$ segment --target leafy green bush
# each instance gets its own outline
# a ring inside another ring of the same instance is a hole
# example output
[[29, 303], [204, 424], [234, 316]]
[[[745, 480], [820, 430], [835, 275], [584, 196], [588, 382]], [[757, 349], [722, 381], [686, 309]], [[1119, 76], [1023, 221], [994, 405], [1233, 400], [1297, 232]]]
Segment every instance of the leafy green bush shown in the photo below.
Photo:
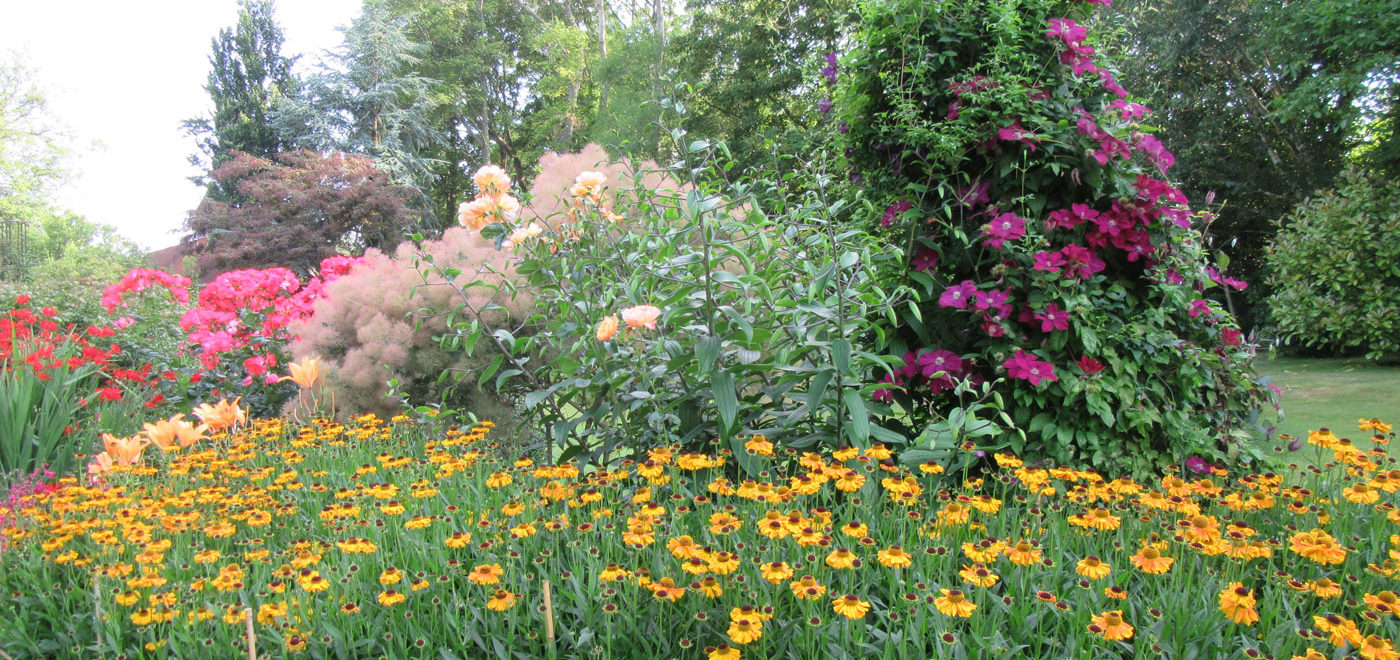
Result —
[[[1201, 238], [1184, 195], [1163, 178], [1173, 159], [1141, 121], [1147, 113], [1115, 80], [1079, 25], [1095, 3], [1054, 0], [975, 2], [880, 1], [865, 4], [854, 50], [822, 72], [836, 90], [833, 116], [848, 158], [851, 193], [874, 201], [873, 212], [852, 214], [857, 223], [903, 249], [903, 260], [887, 277], [913, 284], [921, 300], [891, 327], [883, 349], [903, 359], [879, 395], [884, 426], [901, 435], [922, 437], [911, 447], [945, 450], [971, 432], [984, 449], [1007, 447], [1028, 458], [1143, 475], [1198, 454], [1223, 462], [1253, 450], [1258, 411], [1269, 395], [1250, 370], [1253, 348], [1242, 341], [1234, 319], [1204, 295], [1212, 286], [1244, 286], [1206, 267]], [[969, 416], [971, 407], [992, 408]]]
[[572, 457], [603, 464], [648, 448], [678, 443], [694, 450], [716, 439], [735, 452], [741, 466], [752, 471], [756, 465], [740, 439], [760, 433], [794, 448], [869, 443], [874, 433], [864, 406], [870, 391], [861, 374], [885, 366], [881, 358], [858, 347], [870, 338], [870, 318], [891, 312], [899, 294], [882, 288], [874, 273], [896, 255], [865, 233], [832, 223], [830, 213], [841, 206], [814, 193], [769, 215], [757, 210], [756, 198], [774, 193], [743, 178], [726, 184], [724, 176], [734, 168], [723, 147], [698, 140], [685, 145], [680, 130], [671, 134], [686, 162], [664, 171], [605, 163], [583, 164], [569, 190], [537, 190], [530, 207], [563, 196], [565, 211], [527, 221], [498, 214], [491, 223], [480, 220], [481, 207], [514, 206], [489, 184], [463, 219], [517, 254], [515, 270], [524, 281], [503, 286], [534, 296], [536, 314], [517, 332], [458, 322], [448, 339], [469, 351], [495, 356], [479, 380], [522, 387], [524, 420], [563, 460]]
[[1346, 353], [1364, 352], [1371, 360], [1400, 351], [1400, 265], [1400, 191], [1400, 182], [1353, 169], [1343, 174], [1336, 189], [1322, 190], [1279, 221], [1279, 230], [1266, 252], [1272, 292], [1267, 301], [1272, 319], [1280, 335], [1308, 347]]

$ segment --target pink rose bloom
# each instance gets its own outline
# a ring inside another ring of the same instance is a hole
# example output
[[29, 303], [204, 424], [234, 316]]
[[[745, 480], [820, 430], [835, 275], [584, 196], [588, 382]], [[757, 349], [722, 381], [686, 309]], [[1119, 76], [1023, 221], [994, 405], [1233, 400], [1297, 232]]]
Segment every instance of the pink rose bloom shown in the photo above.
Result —
[[631, 328], [643, 328], [655, 330], [657, 327], [656, 321], [661, 311], [657, 307], [649, 305], [642, 305], [623, 309], [620, 313], [623, 321]]

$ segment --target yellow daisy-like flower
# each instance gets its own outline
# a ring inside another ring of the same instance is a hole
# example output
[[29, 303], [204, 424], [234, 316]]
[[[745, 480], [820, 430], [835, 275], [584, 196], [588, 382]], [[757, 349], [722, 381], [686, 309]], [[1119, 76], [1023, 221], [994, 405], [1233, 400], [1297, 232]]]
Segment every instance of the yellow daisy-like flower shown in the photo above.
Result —
[[903, 550], [901, 546], [896, 545], [878, 552], [878, 561], [884, 566], [890, 568], [903, 568], [912, 565], [912, 556]]
[[826, 564], [831, 568], [840, 570], [853, 568], [858, 560], [856, 556], [847, 549], [842, 548], [834, 551], [828, 554], [825, 560]]
[[1341, 585], [1328, 578], [1320, 578], [1307, 584], [1308, 588], [1319, 598], [1325, 600], [1340, 597], [1343, 592]]
[[794, 596], [803, 600], [815, 600], [821, 597], [826, 591], [826, 587], [818, 582], [812, 575], [806, 575], [801, 579], [790, 583], [790, 589]]
[[710, 576], [692, 585], [692, 588], [697, 589], [707, 598], [716, 598], [723, 594], [723, 590], [716, 577]]
[[763, 623], [761, 619], [754, 618], [754, 619], [746, 618], [732, 621], [728, 629], [727, 633], [733, 643], [740, 644], [749, 644], [761, 638], [763, 633]]
[[1231, 582], [1228, 587], [1220, 592], [1218, 600], [1221, 612], [1229, 619], [1236, 623], [1247, 625], [1252, 625], [1259, 620], [1259, 615], [1255, 609], [1256, 601], [1252, 591], [1239, 582]]
[[1040, 550], [1032, 541], [1022, 540], [1013, 545], [1006, 548], [1003, 552], [1013, 564], [1024, 566], [1042, 562], [1042, 555]]
[[853, 620], [862, 618], [870, 611], [870, 603], [862, 600], [853, 594], [848, 594], [844, 596], [835, 598], [833, 602], [833, 609], [836, 613]]
[[1370, 504], [1379, 500], [1379, 492], [1375, 489], [1370, 488], [1366, 482], [1359, 482], [1350, 487], [1343, 489], [1343, 494], [1344, 498], [1351, 502], [1365, 504]]
[[948, 616], [966, 618], [970, 617], [978, 607], [966, 599], [964, 594], [958, 589], [941, 589], [942, 596], [935, 600], [935, 606], [939, 611]]
[[499, 564], [482, 564], [477, 566], [467, 575], [470, 582], [481, 585], [487, 585], [496, 584], [503, 574], [503, 570]]
[[1152, 546], [1147, 546], [1142, 548], [1130, 558], [1134, 565], [1140, 570], [1149, 574], [1163, 574], [1169, 571], [1175, 559], [1164, 555], [1158, 549]]
[[379, 578], [380, 584], [385, 585], [396, 584], [402, 581], [403, 575], [397, 568], [390, 567], [382, 572]]
[[772, 442], [767, 440], [766, 436], [759, 434], [755, 434], [745, 444], [745, 448], [751, 453], [767, 457], [774, 457], [774, 446]]
[[1395, 660], [1400, 659], [1400, 654], [1395, 651], [1391, 642], [1373, 634], [1366, 637], [1358, 649], [1361, 656], [1367, 660]]
[[1091, 580], [1101, 579], [1107, 577], [1111, 572], [1111, 566], [1104, 562], [1096, 556], [1091, 555], [1081, 560], [1076, 566], [1076, 573]]
[[739, 649], [731, 646], [726, 643], [722, 643], [715, 647], [706, 647], [707, 660], [740, 660], [741, 654]]
[[868, 536], [868, 525], [855, 521], [853, 521], [841, 527], [841, 532], [845, 535], [852, 538], [859, 539]]
[[982, 564], [977, 563], [970, 566], [964, 565], [959, 574], [967, 583], [980, 588], [987, 588], [996, 584], [999, 580], [999, 576], [994, 573]]
[[405, 595], [392, 589], [381, 592], [377, 597], [377, 601], [382, 605], [388, 607], [401, 603], [406, 599]]
[[1368, 593], [1364, 594], [1363, 600], [1371, 609], [1384, 614], [1397, 614], [1397, 609], [1400, 609], [1400, 600], [1392, 591], [1382, 591], [1376, 594]]
[[1088, 627], [1091, 633], [1098, 634], [1111, 641], [1130, 639], [1133, 635], [1134, 628], [1122, 619], [1122, 610], [1101, 613], [1092, 618], [1092, 624]]
[[1305, 532], [1298, 532], [1290, 537], [1290, 550], [1322, 565], [1339, 564], [1345, 560], [1346, 552], [1331, 535], [1320, 528]]
[[493, 611], [504, 611], [511, 608], [521, 596], [505, 590], [497, 590], [487, 602], [487, 608]]
[[786, 562], [771, 562], [762, 565], [761, 571], [764, 579], [774, 584], [778, 584], [791, 578], [793, 574], [793, 570]]
[[739, 556], [730, 553], [722, 551], [712, 555], [709, 560], [710, 571], [718, 575], [726, 575], [731, 573], [739, 567]]

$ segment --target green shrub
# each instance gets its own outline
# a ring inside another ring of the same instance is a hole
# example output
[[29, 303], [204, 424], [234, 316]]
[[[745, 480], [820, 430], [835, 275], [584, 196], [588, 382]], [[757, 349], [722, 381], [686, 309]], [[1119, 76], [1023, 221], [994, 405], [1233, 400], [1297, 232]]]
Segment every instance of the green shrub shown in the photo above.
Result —
[[[522, 387], [524, 420], [563, 460], [576, 456], [602, 465], [648, 448], [675, 444], [698, 450], [716, 438], [733, 450], [746, 470], [757, 466], [743, 445], [750, 435], [763, 434], [792, 448], [870, 443], [873, 431], [865, 410], [869, 389], [861, 375], [884, 365], [879, 357], [859, 347], [871, 338], [871, 317], [891, 312], [899, 294], [882, 289], [873, 274], [895, 254], [875, 244], [866, 233], [836, 225], [829, 214], [841, 206], [814, 193], [803, 199], [766, 205], [776, 213], [758, 212], [757, 198], [776, 193], [742, 177], [726, 185], [725, 175], [736, 171], [722, 146], [696, 141], [685, 144], [679, 131], [671, 133], [686, 161], [669, 170], [572, 160], [577, 174], [571, 185], [557, 173], [539, 178], [528, 208], [550, 208], [560, 196], [566, 201], [555, 214], [516, 221], [506, 216], [481, 228], [519, 256], [514, 268], [524, 282], [509, 285], [534, 297], [536, 313], [518, 333], [458, 323], [456, 340], [469, 352], [496, 356], [480, 380]], [[539, 181], [560, 181], [558, 189], [541, 188]], [[485, 195], [472, 204], [493, 204]], [[467, 223], [480, 223], [470, 212]]]
[[[883, 0], [866, 4], [853, 51], [823, 73], [836, 89], [834, 114], [851, 170], [850, 194], [873, 200], [873, 212], [853, 214], [855, 222], [904, 250], [899, 267], [885, 276], [912, 284], [920, 293], [919, 304], [890, 328], [884, 350], [904, 359], [879, 395], [884, 426], [901, 435], [922, 437], [910, 447], [946, 451], [971, 433], [984, 449], [1008, 448], [1029, 458], [1145, 476], [1199, 453], [1213, 461], [1233, 460], [1254, 449], [1258, 411], [1269, 395], [1250, 370], [1253, 348], [1241, 339], [1235, 320], [1205, 296], [1212, 286], [1241, 284], [1206, 267], [1200, 235], [1184, 195], [1163, 178], [1173, 160], [1142, 120], [1147, 112], [1115, 80], [1079, 25], [1095, 3], [1042, 0], [970, 2]], [[970, 408], [989, 406], [1009, 415], [969, 415]], [[961, 382], [978, 386], [974, 396]]]
[[1400, 193], [1400, 182], [1353, 169], [1343, 174], [1336, 188], [1318, 192], [1279, 222], [1279, 230], [1265, 253], [1272, 292], [1267, 301], [1272, 320], [1281, 337], [1297, 341], [1307, 347], [1344, 353], [1363, 353], [1371, 360], [1400, 351], [1400, 265]]

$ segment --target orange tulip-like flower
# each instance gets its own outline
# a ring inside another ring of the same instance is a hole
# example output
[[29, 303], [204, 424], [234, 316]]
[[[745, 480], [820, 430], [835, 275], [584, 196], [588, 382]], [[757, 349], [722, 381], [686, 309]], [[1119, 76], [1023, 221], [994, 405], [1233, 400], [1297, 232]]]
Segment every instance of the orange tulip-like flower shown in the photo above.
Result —
[[655, 330], [657, 327], [656, 321], [661, 311], [657, 307], [649, 305], [641, 305], [621, 310], [621, 315], [622, 319], [629, 327], [639, 329], [643, 328]]
[[204, 439], [208, 426], [202, 425], [196, 426], [184, 420], [182, 414], [178, 414], [167, 420], [159, 420], [154, 423], [147, 423], [143, 425], [143, 432], [147, 439], [164, 451], [173, 451], [180, 448], [187, 448], [199, 440]]
[[600, 341], [608, 341], [614, 337], [618, 331], [619, 325], [618, 317], [615, 315], [611, 315], [602, 319], [598, 326], [596, 333], [596, 338]]
[[93, 457], [87, 467], [88, 474], [94, 476], [102, 474], [108, 471], [113, 467], [114, 463], [113, 459], [110, 454], [104, 451]]
[[319, 358], [304, 357], [297, 362], [289, 364], [290, 375], [279, 379], [283, 381], [290, 380], [307, 389], [312, 388], [320, 378]]
[[104, 433], [102, 436], [105, 452], [114, 463], [120, 465], [134, 465], [139, 461], [145, 447], [150, 441], [138, 435], [126, 438], [120, 438]]
[[194, 408], [191, 412], [199, 418], [203, 425], [214, 431], [226, 429], [247, 422], [247, 411], [238, 406], [241, 397], [233, 402], [229, 402], [225, 399], [213, 405], [204, 403]]

